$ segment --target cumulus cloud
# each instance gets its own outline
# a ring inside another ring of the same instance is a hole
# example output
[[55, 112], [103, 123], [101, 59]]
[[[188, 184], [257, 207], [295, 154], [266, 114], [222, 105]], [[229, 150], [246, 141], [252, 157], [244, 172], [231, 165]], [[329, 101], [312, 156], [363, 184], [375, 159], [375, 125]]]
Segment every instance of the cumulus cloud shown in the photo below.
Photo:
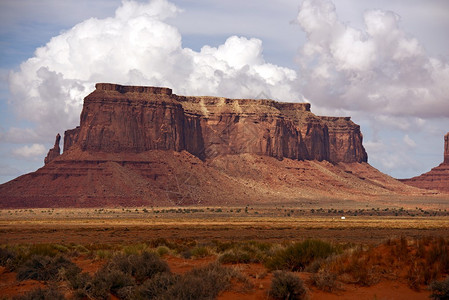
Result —
[[334, 4], [328, 0], [304, 0], [301, 5], [297, 21], [307, 35], [307, 41], [301, 49], [298, 59], [301, 68], [302, 90], [305, 96], [320, 106], [351, 111], [365, 111], [390, 116], [412, 116], [420, 118], [449, 117], [449, 64], [442, 60], [428, 56], [419, 41], [405, 32], [401, 28], [400, 16], [391, 11], [371, 10], [364, 12], [364, 30], [356, 29], [339, 20]]
[[33, 144], [30, 146], [26, 145], [22, 147], [13, 150], [12, 152], [13, 156], [21, 158], [32, 159], [38, 158], [40, 159], [47, 151], [44, 145], [40, 144]]
[[20, 69], [10, 73], [9, 80], [12, 104], [22, 118], [38, 124], [37, 131], [45, 133], [47, 137], [51, 137], [58, 131], [73, 127], [78, 123], [83, 98], [94, 89], [95, 82], [111, 82], [124, 84], [166, 86], [174, 89], [175, 93], [193, 95], [217, 95], [231, 97], [254, 97], [262, 93], [273, 98], [285, 100], [294, 100], [299, 98], [296, 87], [297, 75], [295, 71], [268, 63], [264, 61], [262, 43], [260, 39], [231, 36], [221, 45], [217, 47], [203, 46], [199, 52], [182, 46], [182, 38], [177, 28], [168, 24], [165, 20], [176, 16], [181, 10], [167, 0], [153, 0], [146, 3], [124, 0], [113, 17], [102, 19], [92, 18], [82, 22], [53, 38], [44, 46], [36, 50], [34, 56], [21, 64]]

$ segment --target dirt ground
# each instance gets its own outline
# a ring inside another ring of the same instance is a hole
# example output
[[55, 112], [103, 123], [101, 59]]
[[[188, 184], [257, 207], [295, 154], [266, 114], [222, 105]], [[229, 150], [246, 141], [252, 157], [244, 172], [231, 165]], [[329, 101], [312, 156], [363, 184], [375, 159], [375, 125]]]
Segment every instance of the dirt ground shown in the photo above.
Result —
[[104, 243], [138, 243], [157, 238], [164, 238], [172, 240], [184, 239], [205, 242], [213, 240], [258, 240], [273, 241], [296, 240], [315, 238], [339, 242], [368, 243], [379, 243], [388, 238], [403, 236], [413, 238], [426, 236], [439, 237], [449, 237], [449, 213], [445, 210], [426, 210], [419, 208], [408, 210], [392, 208], [366, 208], [357, 210], [329, 209], [320, 208], [260, 207], [216, 208], [151, 208], [113, 209], [55, 209], [9, 210], [0, 211], [0, 244], [43, 243], [67, 243], [86, 244], [99, 242]]
[[[419, 207], [407, 209], [382, 207], [367, 207], [355, 209], [272, 207], [251, 207], [174, 208], [56, 209], [13, 210], [0, 210], [0, 244], [5, 245], [52, 243], [67, 244], [126, 244], [141, 243], [158, 238], [164, 238], [168, 240], [194, 240], [201, 244], [214, 240], [225, 241], [237, 241], [252, 240], [274, 242], [300, 240], [312, 238], [338, 242], [348, 242], [358, 244], [379, 244], [387, 239], [395, 237], [419, 238], [427, 236], [436, 237], [449, 237], [449, 214], [444, 208], [426, 210]], [[419, 292], [410, 289], [406, 282], [382, 281], [375, 285], [368, 287], [346, 284], [338, 292], [328, 293], [311, 288], [308, 293], [311, 299], [429, 299], [430, 292], [424, 289]], [[267, 299], [272, 275], [262, 264], [232, 265], [249, 278], [254, 287], [251, 291], [235, 289], [222, 293], [218, 299]], [[0, 268], [0, 295], [10, 297], [37, 287], [43, 287], [43, 283], [31, 280], [20, 282], [15, 281], [15, 274]], [[182, 274], [197, 266], [205, 265], [217, 258], [213, 256], [199, 259], [185, 259], [173, 256], [164, 257], [173, 272]], [[86, 272], [93, 273], [102, 265], [101, 261], [80, 257], [73, 260]], [[302, 272], [297, 274], [306, 282], [310, 274]]]
[[[424, 289], [417, 291], [411, 290], [405, 282], [389, 281], [383, 281], [375, 285], [368, 287], [363, 287], [351, 284], [344, 284], [338, 291], [331, 293], [325, 292], [309, 287], [308, 296], [310, 300], [343, 299], [376, 299], [383, 300], [396, 299], [400, 300], [421, 299], [429, 299], [430, 292]], [[240, 299], [244, 300], [271, 299], [268, 295], [273, 275], [265, 269], [264, 265], [252, 263], [246, 264], [228, 265], [234, 268], [248, 278], [253, 287], [250, 290], [237, 286], [232, 287], [231, 291], [225, 291], [218, 296], [218, 300], [229, 300]], [[33, 280], [26, 280], [19, 283], [16, 279], [16, 274], [13, 272], [8, 272], [2, 267], [0, 267], [0, 295], [7, 299], [27, 292], [37, 288], [44, 288], [45, 284], [41, 282]], [[183, 274], [195, 267], [205, 266], [209, 263], [215, 261], [216, 257], [212, 256], [198, 259], [186, 259], [170, 256], [163, 257], [169, 265], [171, 271], [177, 274]], [[72, 260], [85, 272], [92, 274], [101, 267], [104, 262], [85, 258], [76, 258]], [[298, 272], [297, 274], [305, 283], [309, 279], [310, 273]]]

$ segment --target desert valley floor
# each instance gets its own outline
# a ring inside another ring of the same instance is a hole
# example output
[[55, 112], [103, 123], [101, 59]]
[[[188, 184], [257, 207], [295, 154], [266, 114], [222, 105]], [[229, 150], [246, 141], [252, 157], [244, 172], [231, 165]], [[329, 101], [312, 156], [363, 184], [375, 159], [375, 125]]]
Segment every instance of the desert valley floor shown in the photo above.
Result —
[[[366, 282], [361, 283], [345, 273], [338, 278], [334, 287], [328, 291], [313, 284], [314, 273], [308, 268], [293, 272], [306, 283], [308, 299], [429, 299], [430, 292], [425, 284], [412, 282], [410, 278], [411, 266], [405, 257], [401, 260], [398, 248], [405, 242], [407, 255], [413, 255], [423, 243], [430, 249], [442, 240], [447, 250], [449, 246], [449, 214], [444, 197], [432, 198], [403, 199], [399, 202], [379, 201], [374, 202], [340, 201], [312, 201], [296, 205], [261, 206], [254, 205], [227, 207], [169, 207], [29, 209], [8, 209], [0, 211], [0, 239], [3, 249], [45, 248], [47, 252], [62, 251], [83, 271], [93, 276], [116, 253], [136, 254], [146, 250], [159, 253], [174, 274], [185, 276], [194, 269], [207, 266], [215, 261], [220, 261], [223, 266], [236, 270], [246, 279], [244, 283], [233, 280], [231, 286], [218, 294], [218, 299], [270, 299], [269, 290], [275, 272], [260, 259], [222, 260], [230, 253], [240, 253], [256, 249], [283, 247], [310, 239], [323, 241], [346, 249], [344, 253], [359, 252], [360, 258], [373, 256], [363, 262], [373, 267]], [[30, 280], [18, 281], [16, 273], [0, 266], [0, 294], [7, 298], [52, 285], [46, 281]], [[57, 281], [58, 288], [63, 291], [66, 298], [75, 297], [65, 281]], [[111, 299], [116, 299], [116, 295], [110, 294]], [[385, 257], [391, 260], [386, 264]], [[391, 258], [392, 254], [400, 258]], [[421, 204], [430, 199], [426, 205]]]

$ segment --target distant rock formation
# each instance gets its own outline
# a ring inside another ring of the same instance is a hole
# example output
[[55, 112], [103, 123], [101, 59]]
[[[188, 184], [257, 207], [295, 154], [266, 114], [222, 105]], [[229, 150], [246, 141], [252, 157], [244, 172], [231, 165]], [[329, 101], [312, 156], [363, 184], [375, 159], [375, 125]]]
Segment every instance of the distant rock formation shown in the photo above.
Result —
[[79, 126], [64, 133], [64, 152], [60, 155], [58, 134], [55, 145], [48, 153], [44, 166], [35, 172], [21, 176], [0, 186], [0, 207], [92, 207], [115, 206], [168, 205], [237, 205], [252, 203], [291, 203], [318, 197], [348, 199], [396, 194], [422, 193], [417, 190], [379, 172], [367, 164], [367, 154], [363, 146], [360, 128], [347, 117], [320, 117], [312, 114], [308, 103], [284, 103], [271, 100], [231, 99], [216, 97], [191, 97], [175, 95], [169, 88], [129, 86], [99, 83], [94, 91], [85, 98]]
[[436, 167], [431, 169], [430, 171], [419, 176], [408, 179], [401, 179], [402, 182], [415, 187], [432, 190], [437, 190], [449, 193], [449, 131], [444, 137], [444, 158], [443, 163]]
[[49, 163], [60, 155], [60, 145], [59, 147], [61, 137], [59, 133], [58, 133], [56, 137], [54, 147], [49, 150], [44, 160], [45, 165]]
[[444, 159], [443, 163], [445, 164], [449, 164], [449, 132], [445, 135], [444, 140], [445, 140], [444, 147]]

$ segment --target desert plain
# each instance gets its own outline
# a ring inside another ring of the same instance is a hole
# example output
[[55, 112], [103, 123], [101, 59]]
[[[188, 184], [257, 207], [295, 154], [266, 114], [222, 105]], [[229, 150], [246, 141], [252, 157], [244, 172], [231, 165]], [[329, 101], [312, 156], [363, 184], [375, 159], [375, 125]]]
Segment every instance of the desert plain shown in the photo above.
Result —
[[[316, 271], [310, 265], [299, 269], [293, 269], [293, 274], [302, 279], [307, 291], [306, 296], [310, 299], [429, 299], [431, 292], [423, 280], [414, 277], [410, 264], [416, 257], [421, 245], [430, 252], [436, 244], [442, 243], [444, 252], [449, 246], [449, 211], [445, 206], [445, 197], [418, 198], [386, 199], [382, 201], [347, 201], [331, 199], [312, 200], [298, 204], [192, 207], [138, 207], [5, 209], [0, 211], [0, 239], [2, 249], [28, 248], [31, 253], [33, 247], [52, 254], [61, 252], [83, 271], [93, 276], [114, 256], [123, 253], [134, 255], [148, 251], [156, 253], [167, 263], [172, 273], [184, 277], [195, 268], [205, 268], [218, 260], [221, 266], [235, 270], [244, 278], [244, 283], [232, 278], [228, 287], [211, 298], [226, 299], [271, 299], [270, 290], [276, 268], [269, 267], [269, 255], [293, 245], [310, 240], [317, 240], [342, 249], [332, 258], [343, 264], [363, 263], [367, 265], [368, 278], [358, 278], [350, 268], [335, 270], [336, 277], [330, 287], [317, 286]], [[34, 291], [38, 288], [44, 289], [51, 285], [51, 281], [33, 280], [18, 280], [17, 273], [4, 266], [0, 268], [0, 294], [7, 299]], [[61, 279], [56, 284], [66, 298], [72, 298], [76, 296], [69, 284]], [[441, 279], [445, 270], [439, 270], [432, 279]], [[321, 264], [321, 268], [330, 267], [328, 261]], [[108, 297], [113, 300], [120, 297], [112, 293]], [[229, 258], [230, 253], [237, 256]]]

